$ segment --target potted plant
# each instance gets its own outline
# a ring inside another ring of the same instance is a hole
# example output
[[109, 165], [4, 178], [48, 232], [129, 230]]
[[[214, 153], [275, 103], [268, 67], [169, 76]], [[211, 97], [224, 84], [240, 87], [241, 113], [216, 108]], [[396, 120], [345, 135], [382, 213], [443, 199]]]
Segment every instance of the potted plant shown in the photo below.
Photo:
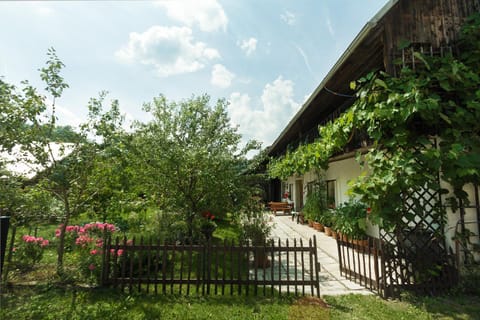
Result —
[[252, 198], [247, 204], [242, 213], [241, 223], [242, 227], [242, 232], [241, 237], [243, 241], [250, 241], [253, 246], [258, 248], [254, 248], [254, 264], [256, 268], [266, 268], [270, 266], [270, 261], [268, 260], [268, 256], [261, 247], [266, 243], [273, 227], [269, 220], [268, 216], [263, 212], [261, 203], [257, 200]]
[[359, 240], [363, 240], [367, 239], [366, 228], [366, 224], [367, 206], [359, 201], [354, 200], [350, 200], [345, 202], [335, 209], [335, 228], [344, 235], [344, 236], [358, 244]]
[[209, 241], [212, 237], [213, 233], [217, 227], [217, 225], [214, 221], [215, 217], [214, 215], [207, 211], [202, 214], [203, 218], [201, 221], [200, 228], [201, 233], [202, 233], [207, 241]]
[[334, 213], [330, 210], [325, 210], [319, 217], [320, 221], [324, 226], [324, 230], [326, 235], [328, 236], [332, 236], [333, 214]]
[[313, 221], [312, 225], [315, 229], [319, 231], [323, 231], [324, 222], [322, 224], [322, 216], [327, 210], [326, 184], [324, 180], [317, 179], [310, 186], [305, 205], [303, 210], [308, 219]]

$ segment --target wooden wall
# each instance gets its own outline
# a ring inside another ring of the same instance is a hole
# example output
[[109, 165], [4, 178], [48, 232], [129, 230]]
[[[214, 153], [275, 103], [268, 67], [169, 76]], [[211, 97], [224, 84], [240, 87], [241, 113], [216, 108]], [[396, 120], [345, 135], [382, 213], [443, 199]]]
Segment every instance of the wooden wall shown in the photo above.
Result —
[[407, 41], [413, 44], [423, 44], [431, 46], [435, 49], [448, 46], [458, 40], [459, 30], [466, 18], [475, 12], [480, 12], [480, 0], [401, 0], [381, 19], [384, 30], [384, 63], [388, 70], [390, 69], [393, 57], [398, 50], [399, 45], [403, 42]]

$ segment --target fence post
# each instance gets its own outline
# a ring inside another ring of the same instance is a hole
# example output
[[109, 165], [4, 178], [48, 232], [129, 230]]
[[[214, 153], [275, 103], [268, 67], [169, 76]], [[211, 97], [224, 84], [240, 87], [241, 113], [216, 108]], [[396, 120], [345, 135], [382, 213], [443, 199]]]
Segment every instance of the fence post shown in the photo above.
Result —
[[1, 277], [3, 269], [7, 239], [9, 224], [10, 217], [8, 216], [1, 216], [0, 219], [0, 277]]
[[[317, 297], [320, 297], [320, 293], [319, 276], [320, 263], [318, 262], [317, 243], [316, 239], [316, 235], [314, 235], [313, 238], [314, 257], [315, 261], [315, 283], [317, 290]], [[337, 238], [337, 242], [338, 244], [338, 240]]]
[[107, 235], [107, 230], [108, 229], [104, 228], [103, 233], [103, 244], [102, 248], [103, 252], [102, 259], [102, 270], [100, 280], [100, 286], [104, 286], [107, 282], [107, 276], [109, 273], [109, 262], [107, 256], [109, 255], [110, 247], [109, 241], [109, 237]]

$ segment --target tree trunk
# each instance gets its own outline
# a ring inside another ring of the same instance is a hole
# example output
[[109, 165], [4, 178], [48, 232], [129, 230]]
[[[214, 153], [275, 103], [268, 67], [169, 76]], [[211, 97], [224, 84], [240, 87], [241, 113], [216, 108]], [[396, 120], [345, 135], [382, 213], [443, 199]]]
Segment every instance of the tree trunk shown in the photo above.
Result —
[[63, 276], [64, 272], [63, 263], [64, 252], [65, 242], [65, 238], [66, 228], [69, 222], [70, 214], [70, 209], [69, 204], [68, 197], [69, 196], [65, 195], [64, 202], [64, 209], [65, 217], [63, 222], [60, 227], [59, 246], [58, 244], [57, 253], [57, 273], [59, 276]]

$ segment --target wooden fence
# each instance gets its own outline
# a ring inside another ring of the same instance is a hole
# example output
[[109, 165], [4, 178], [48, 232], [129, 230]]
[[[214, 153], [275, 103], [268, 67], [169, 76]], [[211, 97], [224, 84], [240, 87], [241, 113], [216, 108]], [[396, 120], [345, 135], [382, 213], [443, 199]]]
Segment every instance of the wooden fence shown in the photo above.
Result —
[[381, 294], [381, 285], [380, 281], [381, 277], [381, 258], [379, 248], [379, 243], [378, 239], [371, 238], [367, 240], [353, 240], [338, 236], [337, 239], [337, 243], [340, 271], [341, 275], [352, 281], [353, 281], [362, 285], [368, 289]]
[[172, 244], [162, 244], [153, 241], [118, 239], [105, 241], [102, 274], [102, 284], [123, 290], [152, 292], [156, 294], [221, 294], [251, 294], [258, 295], [260, 290], [265, 295], [283, 294], [282, 293], [320, 296], [319, 277], [320, 266], [318, 262], [316, 240], [315, 236], [306, 244], [301, 240], [272, 241], [260, 246], [253, 246], [249, 243], [239, 244], [224, 242], [220, 244], [206, 243], [202, 245]]
[[358, 241], [337, 237], [337, 243], [341, 275], [361, 285], [385, 298], [398, 298], [403, 290], [413, 291], [420, 294], [436, 294], [452, 287], [459, 280], [453, 257], [445, 253], [435, 251], [433, 247], [425, 248], [421, 251], [417, 248], [414, 253], [408, 251], [398, 242], [388, 242], [374, 238], [363, 241]]

